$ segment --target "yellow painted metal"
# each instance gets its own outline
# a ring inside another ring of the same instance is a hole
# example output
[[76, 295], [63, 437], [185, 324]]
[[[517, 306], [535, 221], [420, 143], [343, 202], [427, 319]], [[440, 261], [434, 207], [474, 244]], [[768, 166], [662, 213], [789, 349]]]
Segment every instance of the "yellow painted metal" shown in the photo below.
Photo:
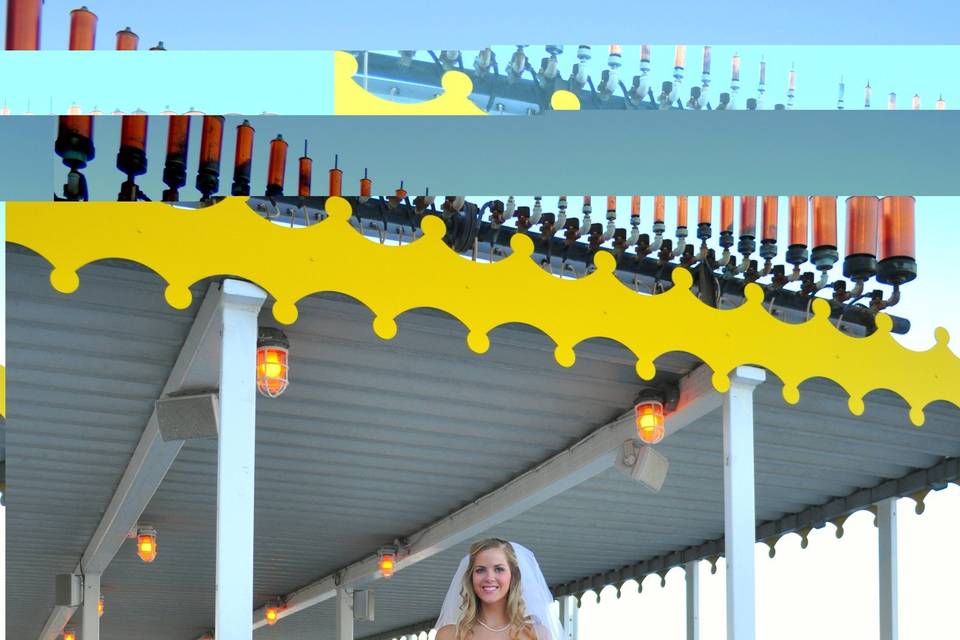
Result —
[[56, 290], [70, 294], [81, 284], [77, 271], [86, 264], [109, 258], [129, 259], [151, 269], [167, 282], [166, 299], [176, 309], [191, 304], [190, 285], [206, 277], [229, 274], [253, 281], [274, 296], [273, 314], [280, 323], [293, 323], [297, 317], [296, 302], [315, 292], [336, 291], [353, 297], [373, 310], [373, 331], [386, 340], [397, 334], [396, 318], [407, 310], [423, 307], [440, 308], [468, 327], [467, 345], [478, 354], [489, 349], [489, 331], [508, 323], [525, 323], [542, 331], [555, 342], [555, 360], [565, 368], [574, 365], [576, 344], [598, 336], [620, 342], [636, 356], [636, 373], [645, 380], [655, 376], [654, 359], [668, 352], [687, 352], [703, 360], [713, 371], [712, 383], [721, 393], [729, 387], [728, 373], [741, 364], [764, 367], [782, 380], [785, 401], [798, 402], [800, 382], [817, 377], [833, 380], [848, 393], [851, 413], [862, 414], [864, 396], [875, 389], [890, 389], [910, 404], [910, 420], [920, 426], [925, 405], [942, 399], [960, 407], [960, 359], [948, 348], [948, 331], [938, 327], [935, 346], [921, 353], [902, 347], [890, 334], [891, 318], [881, 313], [876, 333], [861, 339], [840, 333], [829, 319], [830, 305], [823, 299], [814, 300], [811, 319], [801, 324], [785, 324], [766, 311], [760, 286], [747, 285], [745, 305], [722, 311], [703, 304], [691, 292], [692, 277], [685, 269], [674, 269], [674, 287], [657, 296], [639, 295], [615, 276], [613, 255], [600, 251], [595, 257], [596, 270], [581, 279], [560, 279], [544, 271], [532, 258], [532, 239], [520, 233], [511, 238], [512, 254], [495, 263], [476, 263], [453, 252], [441, 241], [446, 229], [441, 219], [429, 216], [423, 220], [424, 237], [402, 247], [382, 245], [364, 237], [350, 224], [351, 208], [346, 200], [332, 197], [327, 203], [328, 219], [310, 227], [295, 229], [270, 223], [251, 210], [242, 198], [227, 198], [214, 206], [198, 210], [177, 209], [161, 203], [7, 203], [7, 240], [37, 252], [53, 265], [50, 281]]
[[[432, 100], [411, 104], [399, 103], [381, 98], [366, 91], [353, 79], [358, 70], [358, 61], [352, 54], [337, 50], [334, 54], [334, 114], [339, 115], [488, 115], [468, 98], [473, 89], [472, 80], [464, 73], [452, 70], [445, 73], [440, 81], [444, 92]], [[570, 91], [558, 90], [551, 97], [551, 106], [556, 110], [580, 110], [579, 99]]]
[[580, 104], [579, 100], [575, 94], [569, 91], [563, 90], [558, 90], [553, 93], [551, 97], [551, 107], [555, 110], [569, 110], [576, 111], [580, 109]]

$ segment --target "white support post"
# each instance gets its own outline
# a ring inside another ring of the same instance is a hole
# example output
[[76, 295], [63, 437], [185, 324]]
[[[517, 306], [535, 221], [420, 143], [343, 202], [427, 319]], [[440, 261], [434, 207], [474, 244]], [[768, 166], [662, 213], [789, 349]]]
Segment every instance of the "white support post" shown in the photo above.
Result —
[[699, 590], [700, 585], [699, 568], [699, 561], [692, 561], [685, 564], [686, 582], [686, 636], [687, 640], [700, 640], [699, 611]]
[[[148, 420], [138, 443], [103, 515], [73, 573], [80, 574], [102, 575], [127, 539], [128, 534], [136, 525], [183, 445], [183, 440], [164, 441], [160, 433], [157, 413], [155, 409]], [[160, 398], [183, 390], [212, 388], [218, 384], [218, 354], [220, 347], [220, 311], [222, 291], [219, 283], [211, 283], [161, 393]], [[75, 612], [76, 607], [57, 605], [52, 608], [36, 640], [56, 640]]]
[[578, 640], [578, 611], [576, 596], [564, 596], [559, 598], [560, 612], [560, 617], [563, 629], [563, 640]]
[[222, 323], [222, 338], [219, 375], [220, 431], [218, 436], [215, 636], [235, 640], [252, 640], [250, 613], [253, 601], [255, 426], [256, 388], [255, 379], [258, 313], [267, 295], [261, 289], [249, 283], [228, 279], [223, 282], [220, 308]]
[[98, 607], [99, 599], [101, 588], [101, 576], [96, 574], [83, 575], [83, 586], [82, 597], [83, 615], [82, 619], [81, 636], [81, 640], [99, 640], [100, 636], [99, 614]]
[[880, 640], [897, 640], [899, 636], [898, 631], [898, 559], [897, 528], [897, 498], [894, 497], [878, 502], [877, 521], [879, 533], [879, 618]]
[[353, 640], [354, 636], [353, 601], [353, 591], [345, 587], [338, 587], [336, 591], [336, 640]]
[[765, 371], [752, 367], [740, 366], [732, 373], [730, 389], [724, 394], [723, 409], [724, 488], [724, 507], [727, 607], [727, 640], [755, 640], [755, 575], [754, 548], [756, 540], [754, 453], [753, 394], [756, 386], [765, 380]]
[[[6, 577], [5, 573], [6, 559], [5, 549], [6, 547], [6, 525], [5, 506], [0, 503], [0, 630], [6, 630]], [[0, 207], [0, 212], [2, 212], [2, 207]], [[5, 488], [0, 493], [5, 492]]]

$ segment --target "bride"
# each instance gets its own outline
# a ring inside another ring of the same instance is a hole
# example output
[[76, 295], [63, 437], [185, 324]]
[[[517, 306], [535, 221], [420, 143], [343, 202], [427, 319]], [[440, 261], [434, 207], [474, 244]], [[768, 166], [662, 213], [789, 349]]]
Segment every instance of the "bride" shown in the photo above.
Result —
[[463, 558], [449, 588], [436, 626], [437, 630], [436, 640], [563, 640], [558, 617], [549, 610], [553, 600], [535, 557], [530, 550], [516, 543], [492, 538], [473, 543], [467, 556]]

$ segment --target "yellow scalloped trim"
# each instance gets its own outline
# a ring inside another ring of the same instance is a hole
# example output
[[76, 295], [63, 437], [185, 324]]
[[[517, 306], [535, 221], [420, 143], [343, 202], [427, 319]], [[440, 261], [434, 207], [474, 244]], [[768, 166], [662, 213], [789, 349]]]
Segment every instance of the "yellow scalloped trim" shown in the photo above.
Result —
[[580, 110], [580, 102], [578, 97], [572, 92], [564, 90], [556, 90], [551, 97], [551, 106], [554, 110], [561, 111], [575, 111]]
[[[374, 95], [363, 89], [353, 78], [358, 70], [358, 63], [354, 55], [338, 50], [334, 54], [334, 114], [339, 115], [489, 115], [477, 106], [468, 98], [474, 88], [472, 82], [467, 74], [457, 71], [449, 71], [442, 76], [441, 83], [444, 92], [434, 99], [414, 104], [403, 104], [387, 100]], [[580, 104], [578, 98], [570, 91], [555, 91], [551, 98], [551, 106], [557, 110], [579, 110]]]
[[858, 415], [864, 411], [863, 396], [882, 387], [901, 395], [910, 406], [910, 419], [918, 426], [924, 421], [923, 408], [932, 401], [946, 400], [960, 407], [960, 359], [948, 349], [948, 331], [938, 327], [935, 347], [919, 353], [899, 345], [890, 334], [890, 317], [878, 315], [878, 330], [867, 338], [854, 338], [837, 331], [829, 320], [829, 304], [820, 298], [813, 303], [813, 318], [804, 324], [784, 324], [764, 310], [762, 288], [748, 285], [745, 305], [724, 312], [703, 304], [689, 291], [693, 278], [683, 269], [674, 270], [675, 287], [658, 296], [639, 295], [614, 276], [614, 257], [605, 251], [595, 255], [596, 272], [577, 280], [559, 279], [545, 272], [532, 258], [532, 239], [519, 233], [511, 239], [512, 254], [496, 263], [474, 263], [459, 256], [443, 243], [444, 223], [432, 215], [423, 220], [424, 237], [402, 247], [381, 245], [361, 236], [349, 222], [351, 211], [348, 201], [334, 197], [327, 202], [328, 220], [307, 228], [292, 229], [268, 222], [249, 209], [242, 198], [227, 198], [215, 206], [198, 210], [175, 209], [161, 203], [7, 203], [7, 239], [39, 253], [53, 265], [50, 281], [56, 290], [69, 294], [79, 287], [79, 268], [107, 257], [131, 260], [152, 269], [168, 283], [164, 297], [176, 309], [191, 304], [190, 284], [211, 276], [229, 274], [253, 281], [274, 297], [273, 314], [281, 324], [297, 320], [297, 301], [315, 292], [336, 291], [357, 299], [374, 312], [373, 330], [381, 338], [390, 339], [397, 333], [396, 317], [410, 309], [429, 306], [450, 313], [468, 328], [467, 344], [478, 354], [489, 349], [488, 332], [505, 323], [525, 323], [541, 330], [556, 342], [555, 358], [563, 367], [574, 365], [576, 344], [597, 336], [619, 341], [637, 357], [636, 372], [645, 380], [655, 376], [654, 360], [663, 354], [681, 350], [702, 359], [714, 371], [713, 383], [719, 392], [729, 388], [728, 372], [745, 363], [764, 367], [783, 380], [785, 401], [797, 403], [800, 383], [815, 376], [833, 380], [848, 392], [850, 412]]

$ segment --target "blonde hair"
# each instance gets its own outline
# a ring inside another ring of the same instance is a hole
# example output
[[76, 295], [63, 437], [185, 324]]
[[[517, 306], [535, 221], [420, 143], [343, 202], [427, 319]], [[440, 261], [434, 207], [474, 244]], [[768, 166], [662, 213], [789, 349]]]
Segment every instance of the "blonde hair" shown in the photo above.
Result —
[[509, 640], [520, 640], [537, 637], [533, 631], [533, 620], [528, 616], [522, 596], [520, 569], [514, 549], [509, 542], [496, 538], [489, 538], [473, 543], [469, 551], [470, 560], [461, 585], [461, 615], [456, 627], [456, 640], [465, 640], [471, 636], [479, 616], [480, 600], [473, 588], [473, 572], [477, 555], [481, 552], [491, 549], [499, 549], [504, 552], [511, 574], [511, 579], [506, 598], [506, 614], [510, 628], [508, 634]]

